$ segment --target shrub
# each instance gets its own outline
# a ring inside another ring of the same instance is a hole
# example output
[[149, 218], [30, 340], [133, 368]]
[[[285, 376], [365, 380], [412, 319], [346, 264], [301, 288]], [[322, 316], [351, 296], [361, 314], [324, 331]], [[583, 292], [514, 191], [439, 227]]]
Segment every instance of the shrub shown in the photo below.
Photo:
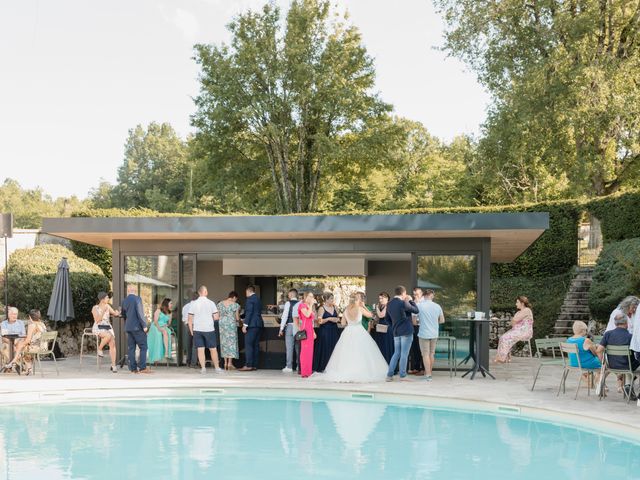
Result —
[[557, 276], [541, 278], [518, 277], [502, 278], [492, 278], [491, 291], [491, 307], [492, 311], [510, 312], [515, 313], [515, 300], [518, 295], [526, 295], [532, 304], [534, 319], [534, 338], [542, 338], [553, 333], [553, 329], [559, 311], [568, 290], [572, 275], [571, 271]]
[[85, 259], [98, 266], [99, 266], [103, 273], [110, 279], [112, 278], [112, 254], [111, 250], [105, 248], [71, 240], [71, 248], [74, 254], [81, 258]]
[[587, 206], [588, 211], [601, 221], [601, 226], [603, 238], [605, 244], [627, 239], [640, 237], [640, 224], [638, 221], [638, 215], [640, 211], [640, 191], [634, 190], [595, 199], [589, 202]]
[[607, 244], [601, 253], [594, 269], [593, 278], [589, 293], [589, 306], [592, 314], [598, 321], [606, 321], [612, 311], [622, 298], [628, 295], [637, 294], [640, 288], [640, 237]]
[[91, 319], [91, 308], [96, 302], [98, 291], [108, 291], [110, 287], [109, 281], [99, 267], [86, 260], [77, 257], [71, 250], [59, 245], [41, 245], [31, 249], [23, 249], [15, 251], [9, 258], [9, 303], [23, 312], [33, 308], [39, 308], [45, 318], [48, 307], [58, 265], [62, 257], [67, 257], [70, 269], [70, 282], [76, 319], [81, 320]]

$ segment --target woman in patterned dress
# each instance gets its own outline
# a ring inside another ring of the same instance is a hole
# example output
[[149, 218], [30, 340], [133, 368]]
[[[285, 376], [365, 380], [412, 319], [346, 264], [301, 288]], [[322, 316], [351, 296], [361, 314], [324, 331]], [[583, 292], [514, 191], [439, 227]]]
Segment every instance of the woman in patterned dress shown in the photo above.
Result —
[[17, 347], [16, 353], [12, 363], [16, 364], [21, 356], [23, 357], [26, 375], [32, 374], [33, 370], [33, 360], [32, 355], [46, 349], [47, 345], [41, 344], [41, 334], [47, 331], [46, 327], [41, 320], [41, 315], [40, 311], [36, 309], [32, 309], [29, 313], [29, 317], [26, 323], [27, 335], [24, 342], [20, 343]]
[[221, 354], [225, 363], [224, 370], [235, 370], [233, 363], [233, 359], [238, 359], [239, 357], [237, 329], [240, 323], [239, 304], [237, 303], [238, 297], [237, 291], [232, 291], [225, 300], [218, 303], [218, 310], [220, 314], [219, 326], [220, 332], [220, 344]]
[[519, 341], [525, 341], [531, 339], [533, 335], [533, 316], [530, 303], [527, 297], [522, 295], [517, 297], [516, 302], [516, 307], [518, 311], [514, 316], [511, 321], [512, 328], [500, 337], [496, 357], [494, 363], [504, 363], [510, 360], [510, 353], [513, 346]]

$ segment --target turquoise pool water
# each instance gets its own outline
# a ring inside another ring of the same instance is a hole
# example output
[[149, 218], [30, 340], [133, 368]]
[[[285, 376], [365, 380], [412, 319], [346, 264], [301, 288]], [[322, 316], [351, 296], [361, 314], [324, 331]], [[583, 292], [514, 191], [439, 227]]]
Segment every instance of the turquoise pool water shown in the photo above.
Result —
[[640, 478], [640, 444], [564, 426], [519, 418], [418, 407], [391, 405], [366, 401], [216, 398], [191, 398], [123, 400], [97, 400], [89, 402], [16, 406], [0, 408], [0, 479], [110, 479], [143, 478], [147, 480], [174, 479], [350, 479], [542, 479], [561, 478]]

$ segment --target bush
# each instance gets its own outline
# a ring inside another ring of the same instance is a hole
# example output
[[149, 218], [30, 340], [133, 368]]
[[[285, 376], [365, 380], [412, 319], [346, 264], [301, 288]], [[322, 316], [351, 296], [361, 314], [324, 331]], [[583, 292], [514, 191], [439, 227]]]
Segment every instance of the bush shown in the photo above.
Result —
[[71, 251], [60, 245], [41, 245], [31, 249], [23, 249], [15, 251], [9, 258], [9, 304], [15, 306], [22, 312], [35, 308], [40, 309], [45, 319], [58, 265], [62, 257], [67, 257], [70, 269], [70, 281], [76, 320], [87, 320], [91, 318], [91, 308], [96, 303], [98, 291], [109, 291], [109, 281], [99, 267], [86, 260], [79, 258]]
[[640, 211], [640, 191], [634, 190], [595, 199], [589, 202], [587, 206], [588, 211], [601, 221], [601, 226], [603, 238], [605, 244], [627, 239], [640, 237], [640, 224], [638, 221], [638, 215]]
[[560, 275], [543, 278], [516, 277], [506, 278], [492, 278], [491, 291], [491, 307], [492, 311], [510, 312], [515, 313], [515, 300], [517, 296], [524, 295], [528, 297], [531, 303], [534, 317], [534, 338], [542, 338], [553, 333], [553, 328], [571, 281], [572, 273], [568, 272]]
[[112, 254], [111, 250], [105, 248], [71, 240], [71, 248], [74, 254], [81, 258], [85, 259], [98, 266], [99, 266], [103, 273], [110, 279], [112, 278]]
[[592, 314], [598, 321], [606, 321], [613, 309], [617, 306], [621, 299], [628, 295], [637, 294], [640, 288], [640, 237], [606, 244], [599, 257], [594, 270], [592, 282], [589, 293], [589, 306]]

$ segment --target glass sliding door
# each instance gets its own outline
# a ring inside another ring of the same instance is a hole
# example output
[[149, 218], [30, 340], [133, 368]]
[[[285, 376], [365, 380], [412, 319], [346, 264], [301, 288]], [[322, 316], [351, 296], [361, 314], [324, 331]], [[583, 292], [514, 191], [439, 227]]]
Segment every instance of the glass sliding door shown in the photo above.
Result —
[[[177, 255], [124, 255], [124, 273], [125, 293], [129, 285], [134, 285], [138, 294], [142, 299], [144, 312], [150, 327], [148, 337], [149, 349], [163, 349], [157, 355], [169, 355], [175, 363], [178, 346], [177, 329], [180, 316], [179, 311], [179, 263]], [[173, 307], [167, 327], [171, 330], [171, 339], [168, 352], [164, 352], [164, 343], [162, 334], [156, 328], [151, 326], [155, 313], [165, 298], [171, 300]]]
[[[435, 292], [434, 301], [442, 306], [446, 322], [440, 326], [440, 336], [447, 337], [456, 337], [456, 355], [459, 361], [467, 358], [469, 353], [470, 325], [466, 313], [477, 310], [478, 298], [478, 264], [476, 255], [418, 255], [416, 268], [417, 278], [416, 284], [424, 290], [430, 289]], [[439, 352], [436, 361], [441, 360], [446, 353]]]
[[191, 300], [198, 287], [196, 284], [196, 266], [197, 258], [196, 254], [180, 254], [180, 294], [181, 298], [178, 326], [179, 350], [178, 361], [180, 365], [188, 363], [195, 363], [195, 359], [192, 359], [192, 348], [191, 339], [187, 324], [183, 322], [182, 313], [183, 307], [188, 304]]

